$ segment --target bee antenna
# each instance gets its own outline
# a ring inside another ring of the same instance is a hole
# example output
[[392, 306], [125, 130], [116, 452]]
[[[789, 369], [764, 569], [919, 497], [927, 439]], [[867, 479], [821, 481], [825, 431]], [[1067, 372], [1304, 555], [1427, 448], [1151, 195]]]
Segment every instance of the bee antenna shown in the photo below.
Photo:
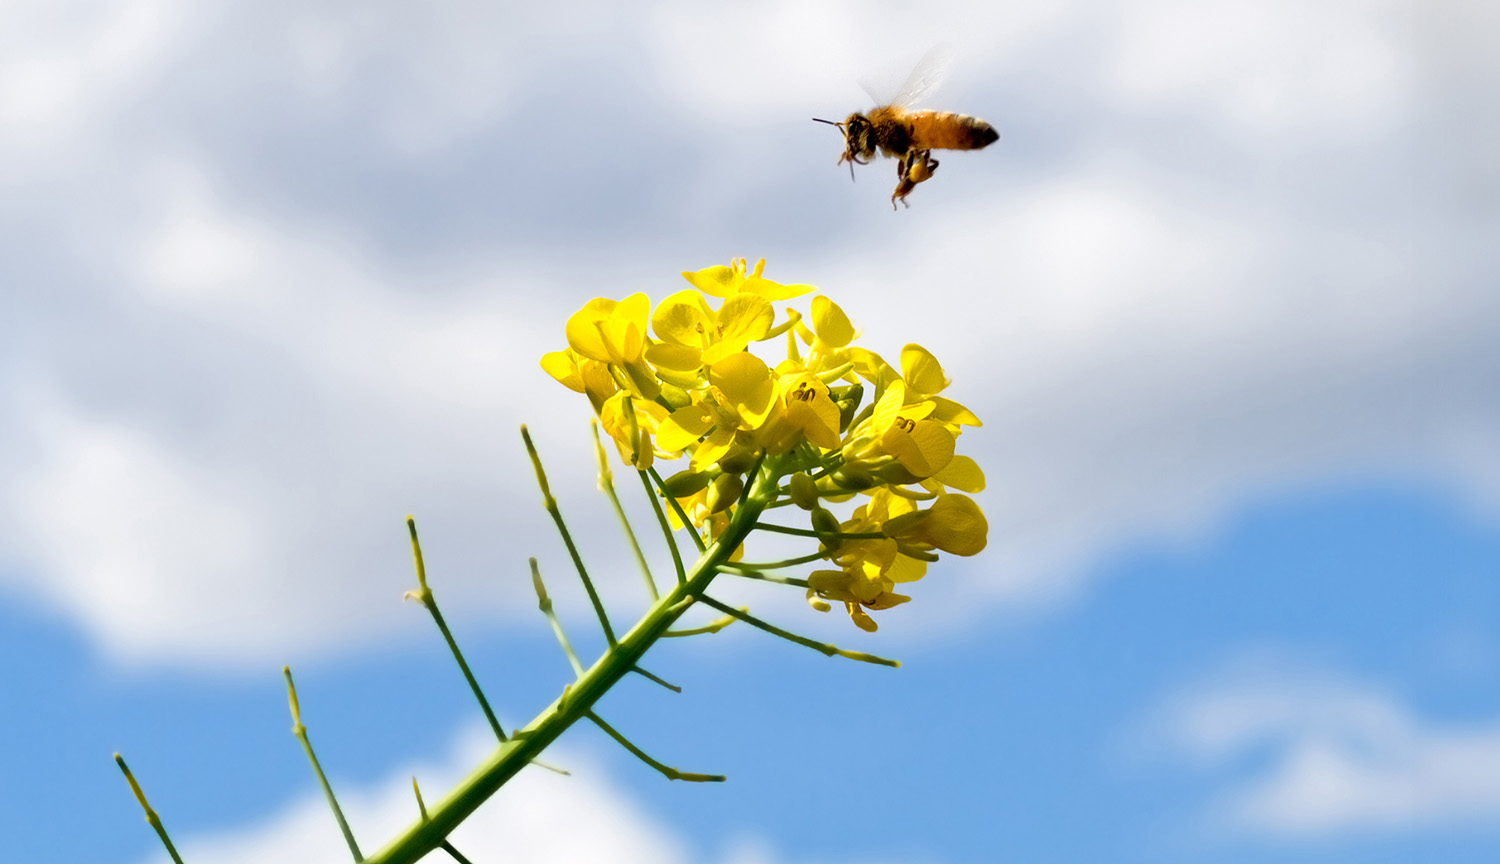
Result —
[[840, 122], [831, 121], [819, 118], [811, 118], [816, 122], [824, 123], [830, 125], [832, 125], [841, 129], [842, 129], [844, 124]]

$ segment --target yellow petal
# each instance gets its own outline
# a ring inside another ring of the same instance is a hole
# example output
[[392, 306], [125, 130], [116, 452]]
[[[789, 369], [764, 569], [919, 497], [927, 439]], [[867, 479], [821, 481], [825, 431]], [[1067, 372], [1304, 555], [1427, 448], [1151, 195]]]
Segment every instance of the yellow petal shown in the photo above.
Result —
[[709, 343], [708, 333], [713, 327], [715, 318], [699, 291], [685, 290], [668, 297], [659, 304], [651, 317], [651, 325], [658, 338], [676, 344], [701, 349]]
[[940, 497], [926, 513], [926, 519], [922, 521], [920, 535], [923, 540], [938, 549], [960, 556], [971, 556], [983, 550], [987, 544], [987, 521], [978, 505], [965, 495], [951, 494]]
[[741, 292], [754, 294], [767, 300], [776, 301], [788, 299], [800, 296], [816, 289], [812, 285], [800, 284], [785, 285], [761, 277], [757, 275], [752, 275], [746, 278], [744, 285], [740, 288]]
[[751, 342], [764, 339], [774, 320], [774, 310], [768, 301], [756, 295], [742, 293], [729, 298], [720, 308], [716, 316], [719, 341], [738, 346], [733, 350], [741, 350]]
[[931, 396], [930, 401], [934, 402], [933, 418], [952, 425], [966, 425], [977, 427], [982, 425], [981, 421], [963, 405], [941, 396]]
[[834, 302], [823, 295], [818, 295], [811, 301], [811, 324], [819, 339], [826, 345], [836, 348], [843, 348], [851, 342], [855, 335], [853, 326], [841, 308]]
[[612, 357], [596, 325], [600, 322], [608, 320], [611, 314], [618, 305], [618, 301], [607, 298], [593, 298], [582, 309], [570, 317], [566, 323], [565, 330], [570, 347], [580, 355], [602, 362], [610, 362]]
[[558, 351], [545, 354], [541, 359], [541, 366], [546, 372], [568, 388], [580, 393], [585, 392], [583, 377], [577, 365], [576, 356], [566, 351]]
[[925, 575], [928, 562], [898, 554], [885, 575], [894, 583], [906, 583], [919, 580]]
[[954, 458], [955, 438], [943, 424], [929, 420], [920, 420], [908, 427], [903, 423], [894, 424], [880, 439], [880, 448], [897, 457], [903, 467], [918, 479], [932, 476], [943, 469]]
[[669, 342], [657, 342], [647, 346], [644, 352], [645, 359], [654, 366], [674, 371], [688, 373], [694, 372], [702, 365], [701, 352], [698, 348]]
[[963, 492], [976, 493], [983, 491], [985, 487], [985, 480], [983, 472], [974, 460], [967, 456], [957, 455], [946, 466], [932, 477], [946, 486]]
[[776, 391], [775, 385], [764, 362], [750, 353], [740, 352], [729, 356], [710, 366], [709, 382], [719, 390], [739, 414], [744, 428], [751, 429], [757, 428], [770, 412]]
[[910, 388], [921, 394], [931, 394], [939, 392], [948, 386], [949, 382], [936, 358], [922, 346], [915, 344], [908, 344], [902, 349], [901, 356], [902, 373]]
[[711, 414], [701, 406], [693, 405], [672, 412], [661, 424], [658, 430], [657, 444], [665, 450], [679, 452], [698, 443], [699, 438], [709, 431], [713, 425]]
[[874, 632], [878, 629], [878, 625], [864, 610], [859, 604], [846, 602], [846, 608], [854, 624], [866, 632]]
[[838, 407], [829, 396], [828, 389], [816, 376], [804, 373], [796, 376], [787, 376], [781, 379], [788, 422], [796, 428], [812, 443], [824, 449], [833, 449], [839, 447], [839, 432], [840, 416]]
[[737, 292], [744, 279], [743, 273], [726, 266], [718, 265], [693, 272], [683, 271], [682, 276], [697, 289], [708, 295], [721, 298], [727, 298]]

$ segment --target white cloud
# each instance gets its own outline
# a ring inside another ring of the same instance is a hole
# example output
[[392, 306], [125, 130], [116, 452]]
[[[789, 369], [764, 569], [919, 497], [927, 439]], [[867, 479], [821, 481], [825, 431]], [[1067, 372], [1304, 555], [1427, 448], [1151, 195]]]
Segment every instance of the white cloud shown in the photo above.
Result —
[[1360, 137], [1389, 123], [1411, 95], [1405, 54], [1396, 39], [1405, 22], [1381, 4], [1229, 2], [1161, 2], [1147, 5], [1126, 21], [1110, 82], [1126, 98], [1159, 109], [1185, 105], [1210, 107], [1245, 132], [1306, 135], [1310, 132], [1332, 132], [1337, 136]]
[[[567, 763], [573, 775], [564, 777], [537, 767], [526, 769], [477, 811], [449, 839], [457, 849], [474, 861], [531, 860], [598, 862], [602, 864], [670, 864], [689, 860], [681, 838], [612, 783], [598, 765], [571, 751], [548, 758]], [[349, 860], [349, 851], [321, 793], [313, 793], [296, 800], [263, 823], [215, 834], [173, 838], [185, 860], [254, 864], [270, 861], [340, 864]], [[364, 787], [330, 778], [363, 854], [372, 854], [418, 817], [411, 782], [414, 775], [421, 785], [429, 807], [488, 753], [493, 739], [477, 728], [461, 738], [452, 756], [442, 763], [406, 766], [383, 779]], [[148, 861], [167, 861], [166, 855], [153, 855]], [[584, 813], [588, 830], [578, 830]]]
[[1295, 841], [1323, 837], [1379, 835], [1466, 823], [1500, 826], [1500, 720], [1451, 724], [1421, 716], [1393, 693], [1331, 676], [1302, 673], [1236, 676], [1185, 692], [1165, 713], [1171, 746], [1204, 768], [1228, 769], [1249, 762], [1256, 767], [1238, 770], [1219, 800], [1218, 816], [1237, 831]]
[[[709, 254], [771, 252], [773, 274], [826, 285], [887, 354], [914, 340], [933, 348], [988, 425], [963, 439], [990, 475], [991, 552], [921, 586], [906, 616], [951, 607], [982, 615], [994, 606], [939, 602], [950, 590], [1007, 604], [1055, 597], [1114, 545], [1144, 535], [1195, 535], [1250, 497], [1360, 473], [1434, 478], [1477, 499], [1500, 500], [1500, 414], [1492, 397], [1500, 330], [1492, 223], [1400, 179], [1422, 172], [1401, 135], [1468, 143], [1470, 116], [1421, 113], [1495, 77], [1489, 53], [1461, 40], [1441, 79], [1424, 77], [1450, 23], [1439, 17], [1412, 42], [1358, 5], [1235, 5], [1226, 19], [1167, 3], [1134, 6], [1107, 28], [1093, 6], [948, 7], [919, 19], [840, 3], [752, 5], [717, 17], [667, 2], [623, 18], [457, 3], [419, 14], [325, 5], [281, 9], [233, 4], [183, 25], [171, 5], [97, 15], [73, 37], [55, 27], [0, 63], [0, 98], [14, 124], [86, 103], [48, 133], [66, 146], [15, 151], [0, 212], [27, 231], [0, 234], [6, 285], [15, 285], [0, 415], [8, 446], [0, 454], [0, 573], [81, 621], [115, 655], [182, 662], [270, 664], [298, 652], [388, 638], [395, 621], [421, 622], [393, 601], [411, 582], [399, 519], [415, 511], [445, 589], [464, 608], [529, 610], [523, 557], [548, 550], [513, 427], [523, 419], [538, 424], [560, 489], [591, 489], [580, 405], [536, 371], [536, 356], [561, 344], [561, 321], [588, 296], [646, 288], [658, 298]], [[858, 102], [854, 78], [887, 58], [907, 61], [938, 41], [956, 41], [969, 90], [1015, 114], [995, 149], [951, 156], [908, 213], [888, 214], [882, 168], [836, 198], [798, 185], [833, 173], [833, 139], [776, 140], [779, 118]], [[1202, 137], [1225, 120], [1274, 135]], [[493, 574], [515, 571], [514, 591], [495, 589]]]
[[[547, 761], [568, 767], [570, 777], [533, 767], [522, 771], [461, 825], [448, 840], [472, 861], [553, 861], [604, 864], [671, 864], [693, 860], [682, 832], [615, 785], [603, 766], [580, 751], [552, 748]], [[407, 765], [364, 787], [333, 777], [329, 779], [363, 854], [371, 855], [418, 818], [411, 780], [416, 777], [429, 809], [493, 749], [488, 729], [476, 727], [457, 737], [451, 755], [440, 763]], [[208, 834], [174, 836], [173, 840], [185, 860], [235, 864], [258, 864], [270, 861], [340, 864], [349, 860], [349, 850], [320, 791], [300, 797], [260, 823]], [[722, 841], [722, 864], [772, 864], [789, 859], [763, 837], [742, 835]], [[154, 854], [145, 859], [152, 864], [169, 860], [165, 854]], [[162, 817], [172, 831], [169, 814]]]

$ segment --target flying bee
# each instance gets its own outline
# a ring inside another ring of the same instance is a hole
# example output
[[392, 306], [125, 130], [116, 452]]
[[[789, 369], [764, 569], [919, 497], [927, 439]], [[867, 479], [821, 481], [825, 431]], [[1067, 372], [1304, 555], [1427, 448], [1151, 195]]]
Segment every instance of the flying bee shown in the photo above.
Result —
[[833, 125], [843, 131], [846, 147], [837, 164], [849, 163], [852, 178], [854, 164], [867, 164], [877, 152], [897, 159], [898, 184], [892, 196], [893, 210], [898, 199], [905, 205], [905, 198], [918, 184], [930, 178], [939, 163], [928, 155], [932, 149], [979, 150], [998, 140], [999, 134], [990, 124], [978, 118], [952, 112], [912, 109], [913, 105], [925, 100], [942, 81], [948, 64], [946, 54], [936, 48], [922, 59], [894, 98], [864, 113], [854, 112], [841, 122], [812, 118], [817, 122]]

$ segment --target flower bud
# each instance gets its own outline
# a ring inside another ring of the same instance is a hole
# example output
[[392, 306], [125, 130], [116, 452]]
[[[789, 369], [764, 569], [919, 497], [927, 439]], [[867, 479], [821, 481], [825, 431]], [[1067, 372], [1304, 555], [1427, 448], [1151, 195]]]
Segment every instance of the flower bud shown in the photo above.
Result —
[[830, 395], [839, 409], [840, 415], [840, 432], [847, 431], [862, 401], [864, 393], [864, 386], [857, 381], [849, 385], [836, 388], [830, 388]]
[[799, 472], [792, 475], [789, 480], [789, 488], [791, 500], [799, 507], [805, 510], [811, 510], [818, 506], [818, 494], [816, 484], [809, 475], [804, 472]]
[[707, 501], [710, 513], [720, 513], [735, 503], [744, 487], [743, 483], [738, 475], [725, 473], [718, 476], [709, 487]]
[[683, 498], [691, 496], [708, 486], [712, 479], [711, 475], [705, 472], [697, 472], [689, 470], [684, 470], [670, 476], [663, 483], [668, 495], [674, 498]]
[[735, 449], [718, 461], [718, 465], [725, 473], [739, 475], [747, 473], [753, 467], [759, 453], [741, 449]]

